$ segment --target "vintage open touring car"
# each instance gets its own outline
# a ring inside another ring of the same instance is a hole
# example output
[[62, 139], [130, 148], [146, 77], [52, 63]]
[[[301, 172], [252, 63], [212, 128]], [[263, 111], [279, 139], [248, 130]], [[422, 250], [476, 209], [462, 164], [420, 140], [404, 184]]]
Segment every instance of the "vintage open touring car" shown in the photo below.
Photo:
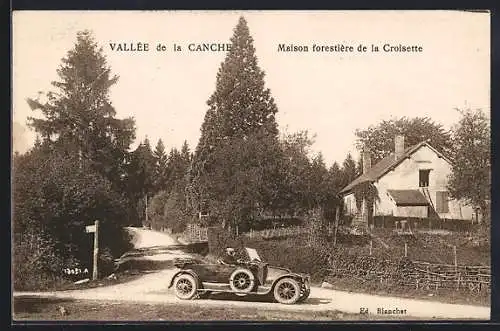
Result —
[[254, 248], [245, 248], [249, 258], [249, 262], [243, 262], [233, 265], [228, 265], [221, 262], [214, 264], [192, 259], [177, 259], [174, 264], [180, 269], [172, 278], [169, 288], [173, 286], [176, 296], [180, 299], [187, 300], [205, 297], [213, 292], [222, 292], [233, 293], [240, 296], [251, 295], [272, 295], [277, 302], [284, 304], [293, 304], [301, 302], [307, 299], [310, 293], [310, 279], [309, 275], [297, 273], [285, 268], [270, 266], [262, 261]]

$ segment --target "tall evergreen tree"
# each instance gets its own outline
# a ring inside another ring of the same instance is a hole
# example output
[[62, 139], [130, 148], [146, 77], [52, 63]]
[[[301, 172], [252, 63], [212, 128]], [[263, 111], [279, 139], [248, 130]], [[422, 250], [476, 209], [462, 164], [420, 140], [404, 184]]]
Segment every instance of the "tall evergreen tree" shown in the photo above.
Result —
[[147, 136], [143, 142], [139, 151], [139, 155], [144, 173], [145, 182], [144, 183], [145, 193], [149, 196], [153, 196], [155, 189], [156, 162], [156, 160], [153, 153], [150, 142]]
[[155, 168], [156, 161], [154, 156], [148, 139], [146, 138], [131, 154], [131, 161], [128, 166], [128, 178], [127, 182], [131, 185], [135, 196], [144, 198], [147, 195], [152, 196], [154, 192], [155, 177], [156, 167]]
[[182, 165], [183, 163], [181, 158], [181, 154], [177, 148], [174, 147], [170, 149], [168, 157], [168, 183], [170, 190], [174, 187], [178, 180], [182, 178]]
[[328, 178], [328, 170], [326, 167], [322, 153], [320, 153], [314, 157], [311, 163], [310, 169], [309, 184], [309, 193], [308, 195], [312, 203], [311, 207], [315, 208], [324, 206], [329, 197], [329, 192], [333, 189], [329, 187]]
[[345, 160], [344, 160], [342, 169], [343, 177], [342, 187], [344, 187], [351, 182], [356, 178], [356, 164], [351, 154], [349, 153], [348, 153]]
[[191, 154], [189, 146], [186, 140], [185, 140], [181, 148], [181, 157], [184, 162], [189, 163], [190, 163], [191, 159]]
[[191, 159], [191, 155], [190, 151], [189, 146], [186, 141], [184, 141], [180, 151], [174, 147], [170, 151], [168, 161], [168, 183], [170, 190], [175, 189], [177, 193], [181, 194], [185, 194], [185, 191], [187, 183], [187, 174], [190, 167]]
[[165, 147], [163, 143], [162, 139], [159, 139], [153, 153], [155, 160], [155, 175], [154, 182], [155, 192], [160, 192], [158, 191], [166, 190], [167, 182], [167, 177], [168, 157], [165, 151]]
[[[215, 185], [214, 181], [221, 180], [220, 185], [229, 185], [237, 182], [254, 170], [252, 164], [258, 163], [255, 167], [261, 166], [258, 159], [246, 161], [253, 158], [250, 154], [246, 154], [243, 160], [237, 156], [228, 158], [228, 153], [232, 150], [236, 153], [256, 153], [255, 157], [265, 155], [260, 151], [245, 145], [252, 144], [260, 145], [261, 148], [278, 147], [278, 131], [275, 116], [277, 109], [269, 89], [265, 88], [264, 79], [264, 72], [259, 68], [252, 39], [245, 19], [241, 16], [230, 41], [232, 46], [218, 72], [216, 79], [216, 89], [207, 102], [208, 108], [201, 129], [201, 136], [195, 151], [190, 171], [190, 196], [193, 209], [198, 209], [201, 202], [208, 199], [214, 204], [220, 206], [227, 205], [228, 201], [236, 199], [241, 204], [235, 208], [242, 212], [244, 203], [245, 215], [253, 208], [249, 204], [259, 205], [258, 199], [254, 197], [250, 198], [245, 196], [249, 191], [239, 186], [238, 193], [228, 187], [215, 195], [212, 189]], [[225, 172], [219, 167], [227, 167], [224, 177], [219, 179], [213, 174]], [[263, 166], [263, 178], [270, 175]], [[259, 188], [253, 187], [261, 191], [265, 191], [264, 187]], [[232, 211], [238, 215], [239, 211]], [[232, 195], [237, 194], [239, 199]]]
[[232, 47], [218, 71], [216, 79], [216, 89], [207, 103], [209, 107], [202, 125], [202, 133], [197, 150], [200, 152], [204, 149], [210, 149], [216, 146], [219, 142], [232, 137], [243, 137], [262, 128], [269, 134], [274, 135], [278, 134], [277, 124], [275, 120], [277, 109], [269, 90], [264, 87], [264, 73], [258, 66], [253, 43], [253, 39], [250, 35], [246, 20], [241, 16], [235, 29], [231, 41]]
[[58, 150], [80, 155], [80, 157], [116, 185], [120, 180], [124, 171], [123, 167], [128, 149], [135, 136], [134, 120], [130, 118], [121, 120], [116, 118], [116, 112], [109, 99], [109, 88], [117, 82], [118, 77], [112, 74], [102, 50], [97, 44], [89, 31], [85, 31], [77, 33], [77, 40], [75, 45], [62, 60], [62, 64], [57, 71], [60, 80], [51, 83], [60, 91], [47, 93], [47, 101], [42, 103], [39, 99], [27, 99], [28, 103], [33, 110], [41, 110], [42, 118], [29, 117], [29, 125], [46, 141], [57, 147]]
[[336, 194], [343, 188], [343, 182], [342, 175], [343, 177], [342, 171], [340, 167], [337, 162], [334, 162], [331, 166], [328, 171], [329, 172], [329, 176], [331, 179], [332, 186], [331, 186], [333, 190]]

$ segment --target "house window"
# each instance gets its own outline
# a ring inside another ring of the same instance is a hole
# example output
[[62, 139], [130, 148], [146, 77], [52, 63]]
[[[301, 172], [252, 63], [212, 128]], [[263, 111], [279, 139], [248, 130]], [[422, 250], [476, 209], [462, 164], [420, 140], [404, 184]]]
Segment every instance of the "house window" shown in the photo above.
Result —
[[430, 170], [419, 170], [419, 187], [428, 187], [429, 185], [429, 178]]
[[436, 192], [436, 212], [439, 213], [447, 213], [449, 212], [448, 193], [447, 191], [444, 191], [440, 192]]

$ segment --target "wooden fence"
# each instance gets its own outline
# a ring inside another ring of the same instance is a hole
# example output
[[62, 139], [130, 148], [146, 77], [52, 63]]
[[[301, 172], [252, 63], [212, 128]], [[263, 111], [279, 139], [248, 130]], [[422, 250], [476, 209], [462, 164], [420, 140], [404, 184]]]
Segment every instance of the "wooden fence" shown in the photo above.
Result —
[[182, 233], [182, 237], [192, 243], [199, 242], [207, 242], [208, 240], [208, 229], [207, 227], [203, 227], [196, 224], [187, 224], [185, 231]]
[[398, 224], [404, 223], [414, 230], [445, 230], [459, 232], [466, 232], [474, 230], [477, 226], [477, 223], [472, 223], [472, 220], [445, 219], [441, 218], [426, 218], [406, 217], [392, 216], [389, 215], [385, 216], [373, 216], [373, 226], [381, 228], [398, 228]]
[[267, 239], [281, 237], [297, 235], [305, 234], [309, 233], [309, 229], [304, 227], [289, 227], [287, 228], [280, 228], [260, 230], [258, 231], [251, 230], [248, 232], [244, 233], [244, 236], [251, 238], [260, 238]]
[[491, 286], [491, 268], [488, 266], [471, 266], [439, 264], [433, 264], [425, 262], [413, 261], [413, 272], [407, 275], [406, 279], [402, 281], [405, 285], [414, 286], [418, 289], [419, 288], [433, 289], [437, 290], [440, 288], [450, 288], [458, 290], [465, 289], [475, 292], [479, 292], [485, 290], [490, 290]]
[[400, 285], [417, 289], [429, 290], [450, 289], [448, 290], [471, 292], [487, 292], [491, 290], [491, 268], [488, 266], [475, 266], [439, 264], [417, 261], [407, 261], [404, 263], [401, 261], [379, 259], [365, 256], [356, 258], [347, 256], [343, 256], [341, 261], [334, 261], [330, 270], [333, 274], [360, 280], [360, 281], [375, 280], [381, 283], [392, 281]]
[[[316, 235], [318, 231], [310, 227], [300, 226], [292, 226], [294, 227], [279, 228], [260, 230], [259, 231], [251, 230], [243, 234], [245, 236], [251, 238], [259, 238], [266, 239], [284, 237], [301, 235], [306, 236]], [[334, 225], [331, 226], [326, 226], [321, 230], [323, 234], [334, 234]]]

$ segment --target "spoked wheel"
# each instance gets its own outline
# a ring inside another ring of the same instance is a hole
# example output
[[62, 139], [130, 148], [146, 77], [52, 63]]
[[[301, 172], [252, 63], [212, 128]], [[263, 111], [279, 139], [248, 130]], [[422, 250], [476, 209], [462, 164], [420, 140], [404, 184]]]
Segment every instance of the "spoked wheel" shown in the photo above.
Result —
[[178, 298], [184, 300], [188, 300], [192, 299], [196, 296], [197, 292], [198, 286], [197, 282], [194, 277], [188, 274], [182, 274], [175, 279], [174, 286], [175, 293]]
[[274, 297], [279, 303], [286, 304], [293, 304], [297, 302], [301, 296], [301, 287], [297, 281], [291, 278], [285, 278], [278, 281], [274, 288]]
[[255, 283], [254, 276], [251, 271], [244, 269], [239, 269], [232, 273], [230, 280], [230, 286], [233, 291], [238, 295], [245, 295], [253, 289]]

